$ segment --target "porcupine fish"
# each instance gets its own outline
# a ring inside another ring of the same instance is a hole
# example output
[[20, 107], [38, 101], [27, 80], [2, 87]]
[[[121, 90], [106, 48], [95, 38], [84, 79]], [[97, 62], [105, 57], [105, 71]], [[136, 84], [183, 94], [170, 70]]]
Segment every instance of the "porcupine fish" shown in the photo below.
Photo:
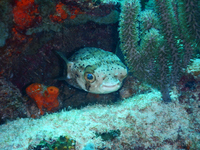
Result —
[[68, 60], [59, 52], [57, 52], [64, 60], [66, 64], [67, 68], [65, 79], [68, 83], [69, 84], [75, 87], [86, 91], [91, 93], [98, 94], [105, 94], [110, 93], [116, 91], [122, 86], [123, 82], [127, 75], [127, 68], [116, 55], [111, 52], [105, 51], [99, 48], [90, 47], [86, 47], [86, 48], [81, 49], [73, 54]]

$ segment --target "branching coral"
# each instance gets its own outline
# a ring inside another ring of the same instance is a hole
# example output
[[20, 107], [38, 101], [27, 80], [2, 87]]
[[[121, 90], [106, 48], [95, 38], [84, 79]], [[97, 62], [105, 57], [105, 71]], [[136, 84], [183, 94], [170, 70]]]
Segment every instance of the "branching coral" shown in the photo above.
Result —
[[[199, 29], [200, 23], [197, 19], [199, 15], [200, 9], [198, 0], [180, 0], [176, 1], [168, 0], [154, 0], [153, 3], [152, 10], [141, 11], [140, 7], [140, 0], [125, 0], [121, 3], [122, 5], [122, 9], [120, 17], [120, 23], [119, 34], [121, 42], [121, 48], [125, 56], [127, 65], [130, 69], [138, 78], [151, 84], [159, 88], [162, 94], [163, 100], [167, 102], [171, 101], [169, 91], [170, 93], [170, 88], [176, 84], [184, 70], [187, 66], [191, 60], [194, 49], [198, 47], [199, 41]], [[156, 9], [155, 13], [152, 11]]]
[[59, 105], [58, 99], [57, 98], [59, 94], [59, 89], [53, 86], [47, 87], [41, 84], [37, 83], [34, 83], [32, 84], [26, 88], [26, 92], [28, 96], [29, 96], [35, 101], [37, 105], [40, 110], [40, 114], [42, 115], [44, 114], [44, 110], [43, 112], [42, 107], [45, 107], [48, 111], [52, 111], [53, 109], [58, 107]]

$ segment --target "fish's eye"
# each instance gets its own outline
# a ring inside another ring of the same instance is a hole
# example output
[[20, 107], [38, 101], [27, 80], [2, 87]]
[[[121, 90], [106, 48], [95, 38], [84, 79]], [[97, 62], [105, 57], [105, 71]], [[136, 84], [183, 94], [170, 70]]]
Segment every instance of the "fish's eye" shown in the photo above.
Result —
[[96, 79], [94, 74], [90, 73], [85, 73], [84, 76], [85, 80], [90, 82], [91, 83], [95, 81]]
[[88, 80], [92, 80], [93, 79], [93, 75], [91, 74], [87, 74], [87, 78]]

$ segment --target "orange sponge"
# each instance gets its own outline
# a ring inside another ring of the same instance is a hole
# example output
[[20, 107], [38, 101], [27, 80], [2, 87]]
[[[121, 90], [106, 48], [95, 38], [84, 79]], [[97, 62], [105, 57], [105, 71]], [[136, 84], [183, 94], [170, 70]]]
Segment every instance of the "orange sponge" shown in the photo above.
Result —
[[33, 26], [36, 22], [37, 23], [41, 22], [41, 17], [39, 16], [38, 5], [37, 6], [34, 2], [34, 0], [22, 0], [20, 1], [16, 1], [16, 5], [13, 10], [13, 13], [14, 21], [16, 24], [18, 29], [23, 30]]
[[29, 96], [35, 101], [37, 105], [40, 110], [40, 114], [43, 115], [44, 113], [45, 112], [41, 109], [44, 107], [49, 111], [52, 111], [52, 109], [57, 108], [59, 106], [59, 102], [57, 98], [59, 94], [59, 89], [53, 86], [47, 87], [41, 84], [37, 83], [34, 83], [32, 84], [26, 88], [26, 92], [28, 96]]
[[75, 6], [68, 6], [60, 2], [56, 5], [56, 13], [53, 15], [51, 15], [49, 16], [52, 21], [55, 22], [60, 22], [62, 23], [65, 19], [69, 18], [67, 19], [72, 19], [77, 18], [75, 17], [79, 14], [83, 14], [83, 12], [81, 12], [80, 8], [79, 8]]
[[42, 98], [42, 92], [43, 88], [41, 84], [37, 83], [34, 83], [32, 84], [26, 88], [26, 92], [32, 99], [36, 99], [34, 98], [37, 97], [41, 96]]
[[58, 102], [57, 98], [59, 94], [59, 89], [53, 86], [48, 87], [47, 89], [44, 93], [45, 100], [43, 104], [44, 107], [47, 108], [48, 111], [50, 111], [54, 108], [58, 107], [59, 106], [59, 102]]
[[63, 22], [63, 20], [65, 20], [68, 16], [68, 15], [64, 9], [65, 5], [63, 3], [59, 2], [56, 6], [56, 14], [54, 15], [50, 15], [50, 19], [55, 22]]

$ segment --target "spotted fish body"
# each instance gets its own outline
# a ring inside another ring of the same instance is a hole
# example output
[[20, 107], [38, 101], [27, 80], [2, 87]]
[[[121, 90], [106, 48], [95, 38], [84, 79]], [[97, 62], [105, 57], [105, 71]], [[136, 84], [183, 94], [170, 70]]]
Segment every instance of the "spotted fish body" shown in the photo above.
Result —
[[113, 92], [118, 90], [122, 85], [123, 80], [126, 78], [127, 74], [127, 68], [120, 60], [116, 55], [110, 52], [102, 50], [102, 49], [91, 47], [87, 47], [82, 49], [81, 49], [71, 56], [68, 60], [62, 56], [61, 57], [65, 60], [67, 68], [67, 70], [66, 81], [71, 85], [77, 88], [82, 89], [88, 92], [98, 94], [105, 94]]

